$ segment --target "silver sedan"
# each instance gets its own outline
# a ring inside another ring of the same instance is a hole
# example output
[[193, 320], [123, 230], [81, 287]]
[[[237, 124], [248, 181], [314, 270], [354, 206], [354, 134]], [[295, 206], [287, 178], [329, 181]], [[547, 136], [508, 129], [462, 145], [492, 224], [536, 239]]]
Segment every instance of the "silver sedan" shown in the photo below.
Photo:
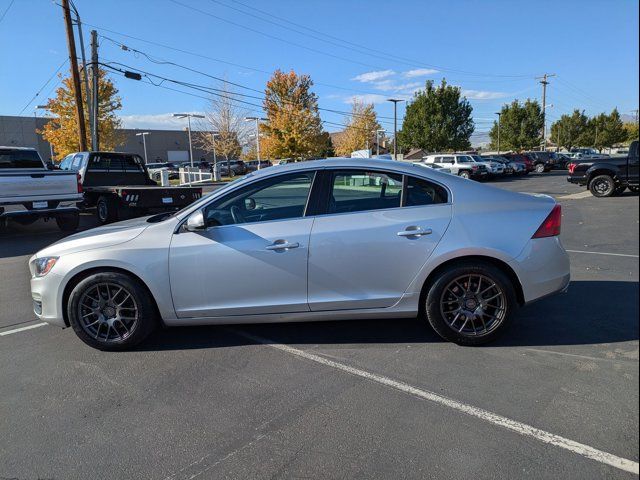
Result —
[[157, 325], [176, 326], [189, 325], [420, 317], [443, 338], [467, 346], [491, 341], [509, 326], [518, 307], [568, 287], [569, 259], [559, 239], [561, 216], [560, 206], [550, 197], [509, 192], [411, 164], [377, 160], [333, 159], [298, 163], [252, 173], [216, 191], [179, 212], [126, 221], [73, 235], [38, 252], [30, 261], [32, 298], [37, 317], [59, 327], [72, 327], [82, 341], [101, 350], [123, 350], [143, 341]]

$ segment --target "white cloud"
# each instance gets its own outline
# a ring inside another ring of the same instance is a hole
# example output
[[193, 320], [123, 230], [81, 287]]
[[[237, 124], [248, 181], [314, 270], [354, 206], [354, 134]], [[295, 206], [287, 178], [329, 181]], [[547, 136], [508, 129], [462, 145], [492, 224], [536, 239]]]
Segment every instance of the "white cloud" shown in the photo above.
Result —
[[385, 102], [388, 98], [386, 96], [374, 94], [364, 94], [360, 95], [355, 95], [345, 98], [344, 103], [351, 104], [354, 100], [358, 100], [360, 102], [368, 104], [377, 104]]
[[469, 99], [476, 100], [488, 100], [504, 98], [510, 95], [504, 92], [487, 91], [477, 90], [462, 89], [462, 94]]
[[[186, 128], [186, 119], [181, 119], [173, 117], [173, 113], [164, 113], [162, 114], [144, 114], [124, 115], [120, 116], [124, 126], [124, 128], [135, 129], [146, 129], [173, 130], [180, 130]], [[197, 126], [192, 118], [192, 126], [194, 130], [198, 127]], [[202, 114], [201, 112], [187, 112], [190, 113], [197, 113]]]
[[382, 91], [392, 91], [396, 92], [405, 91], [412, 91], [417, 88], [422, 86], [422, 83], [418, 82], [413, 82], [401, 84], [397, 84], [392, 80], [385, 80], [373, 83], [373, 88]]
[[407, 71], [403, 72], [402, 75], [407, 78], [412, 78], [426, 76], [434, 74], [439, 72], [439, 71], [435, 69], [420, 68], [418, 69], [414, 69]]
[[392, 70], [383, 70], [377, 71], [366, 72], [356, 76], [356, 77], [352, 78], [353, 81], [357, 81], [363, 83], [367, 83], [376, 81], [381, 80], [387, 78], [396, 74], [396, 72]]

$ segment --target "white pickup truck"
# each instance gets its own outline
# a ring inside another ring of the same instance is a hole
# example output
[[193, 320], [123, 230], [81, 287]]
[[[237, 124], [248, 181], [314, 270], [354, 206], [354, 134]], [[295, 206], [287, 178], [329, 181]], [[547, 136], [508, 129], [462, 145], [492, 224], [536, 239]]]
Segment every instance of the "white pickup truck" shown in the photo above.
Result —
[[36, 150], [31, 148], [9, 147], [0, 146], [0, 225], [6, 224], [9, 218], [21, 224], [29, 224], [40, 218], [50, 219], [54, 217], [58, 226], [62, 231], [74, 231], [78, 228], [79, 212], [76, 203], [83, 201], [82, 188], [76, 171], [49, 170]]

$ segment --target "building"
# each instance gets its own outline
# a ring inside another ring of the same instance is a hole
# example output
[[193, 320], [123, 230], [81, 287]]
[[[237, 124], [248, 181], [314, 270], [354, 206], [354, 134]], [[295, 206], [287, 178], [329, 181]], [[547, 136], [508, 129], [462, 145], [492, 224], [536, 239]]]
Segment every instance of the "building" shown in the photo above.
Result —
[[[122, 129], [125, 139], [122, 145], [118, 146], [115, 150], [121, 152], [137, 153], [144, 158], [144, 149], [142, 137], [135, 134], [145, 132], [150, 133], [146, 136], [147, 156], [148, 162], [164, 162], [170, 159], [187, 161], [189, 157], [189, 147], [188, 134], [186, 130], [152, 130]], [[52, 146], [35, 131], [41, 129], [51, 119], [47, 117], [25, 116], [0, 116], [0, 146], [32, 147], [38, 150], [42, 158], [48, 161], [52, 156]], [[202, 157], [209, 161], [213, 161], [213, 155], [205, 152], [197, 147], [194, 141], [193, 150], [194, 161], [199, 161]]]

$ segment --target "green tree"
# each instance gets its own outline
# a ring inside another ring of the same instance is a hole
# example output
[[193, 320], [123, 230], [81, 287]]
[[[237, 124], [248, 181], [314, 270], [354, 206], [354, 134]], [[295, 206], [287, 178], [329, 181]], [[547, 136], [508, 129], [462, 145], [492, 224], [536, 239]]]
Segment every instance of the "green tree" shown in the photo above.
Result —
[[583, 112], [576, 110], [570, 115], [562, 115], [560, 119], [552, 124], [551, 131], [551, 138], [560, 147], [564, 147], [569, 150], [574, 146], [591, 147], [601, 150], [628, 140], [629, 133], [622, 121], [618, 111], [615, 109], [609, 114], [602, 113], [589, 119]]
[[593, 131], [594, 137], [593, 145], [600, 150], [604, 148], [610, 148], [617, 144], [624, 142], [627, 138], [627, 132], [625, 131], [623, 122], [617, 109], [614, 109], [609, 115], [602, 113], [593, 119], [594, 126], [593, 129], [597, 126], [597, 131]]
[[527, 99], [523, 105], [518, 100], [514, 100], [511, 104], [503, 105], [500, 118], [500, 126], [495, 122], [489, 134], [491, 142], [491, 149], [497, 149], [498, 145], [498, 128], [500, 128], [500, 150], [526, 150], [535, 148], [540, 146], [542, 142], [542, 137], [543, 121], [542, 110], [538, 102], [534, 100]]
[[638, 124], [634, 122], [625, 122], [623, 127], [625, 131], [626, 135], [625, 143], [628, 143], [635, 140], [638, 140], [639, 136], [639, 131]]
[[313, 83], [308, 75], [297, 75], [293, 70], [286, 74], [278, 69], [267, 83], [265, 91], [264, 109], [267, 114], [268, 122], [260, 125], [260, 129], [263, 134], [260, 140], [261, 150], [267, 159], [288, 158], [303, 160], [322, 156], [331, 147], [329, 136], [323, 130], [318, 111], [318, 102], [317, 95], [311, 91]]
[[476, 127], [471, 117], [472, 107], [466, 98], [462, 96], [460, 88], [448, 85], [444, 79], [437, 88], [431, 80], [427, 81], [423, 90], [417, 91], [407, 106], [402, 128], [398, 133], [398, 148], [407, 151], [411, 148], [419, 148], [429, 151], [462, 150], [470, 148], [470, 137]]
[[571, 115], [564, 114], [555, 122], [551, 125], [551, 139], [560, 147], [564, 147], [570, 151], [572, 147], [584, 145], [592, 137], [590, 133], [589, 119], [584, 113], [576, 109]]

